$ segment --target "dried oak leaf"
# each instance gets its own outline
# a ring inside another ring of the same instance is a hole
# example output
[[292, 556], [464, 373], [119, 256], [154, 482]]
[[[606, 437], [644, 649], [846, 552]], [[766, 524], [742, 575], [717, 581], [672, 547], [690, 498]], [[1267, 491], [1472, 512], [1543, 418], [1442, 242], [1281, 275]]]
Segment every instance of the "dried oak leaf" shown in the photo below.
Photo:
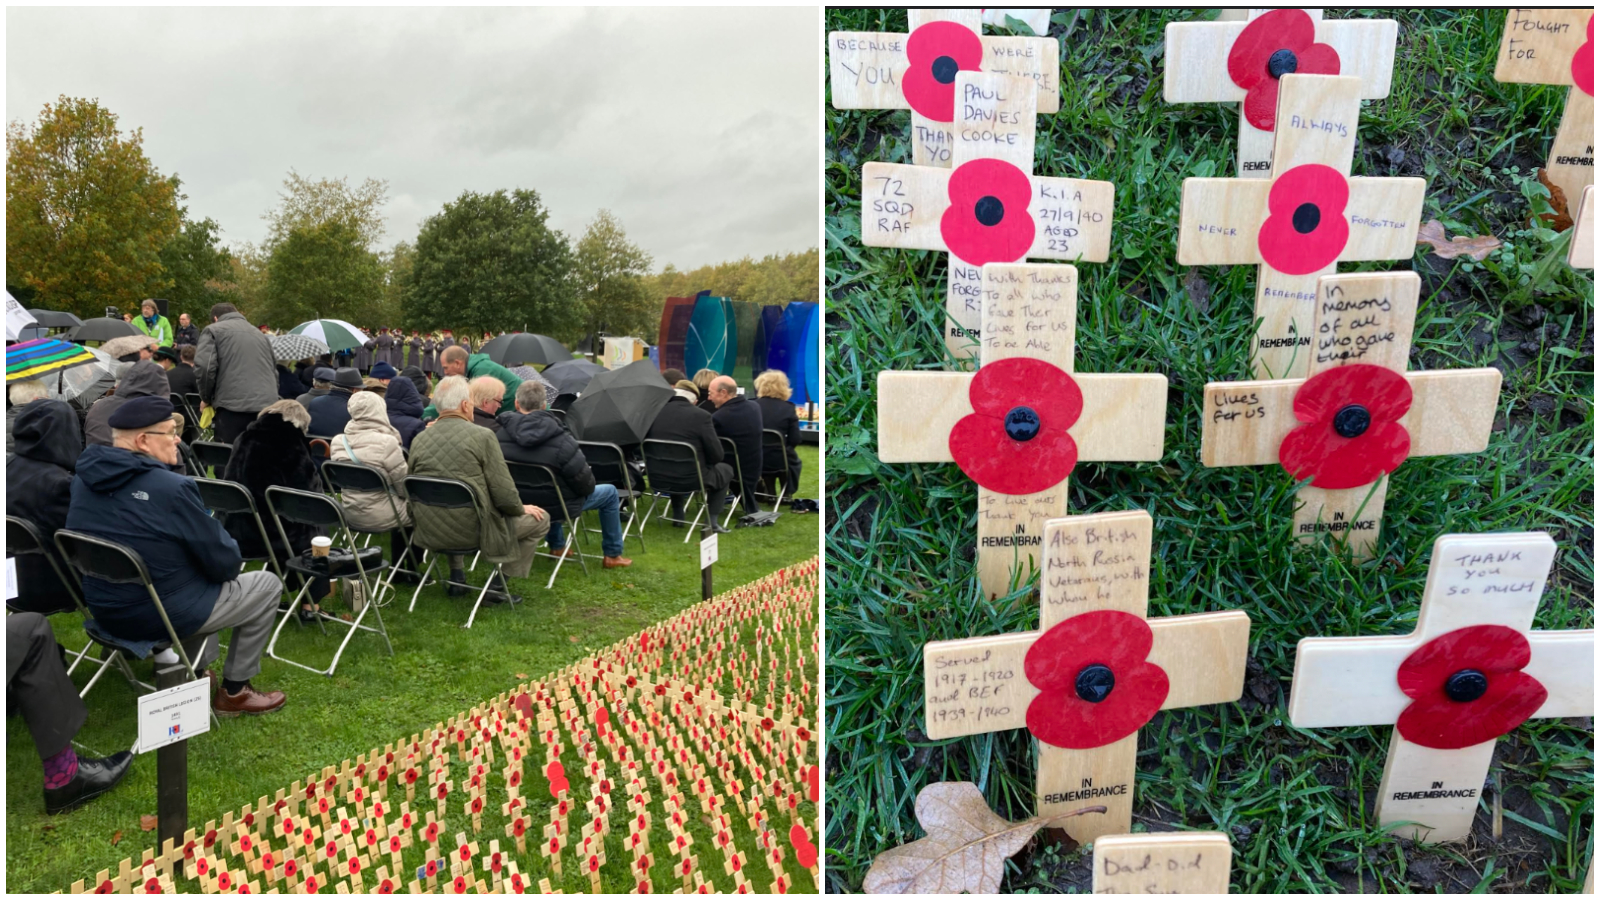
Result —
[[1466, 256], [1475, 261], [1482, 261], [1491, 252], [1500, 247], [1502, 242], [1494, 236], [1483, 236], [1447, 238], [1442, 223], [1436, 219], [1431, 219], [1418, 230], [1417, 243], [1431, 245], [1433, 255], [1448, 259]]
[[110, 842], [112, 846], [116, 846], [121, 840], [123, 836], [123, 831], [119, 829], [112, 836]]
[[151, 814], [143, 814], [140, 818], [140, 827], [142, 831], [151, 831], [156, 829], [158, 825], [158, 816]]
[[974, 783], [934, 783], [921, 790], [916, 801], [916, 817], [929, 836], [878, 855], [863, 881], [863, 892], [877, 894], [930, 893], [955, 893], [992, 894], [999, 891], [1005, 860], [1019, 851], [1046, 822], [1037, 818], [1014, 825], [994, 813]]

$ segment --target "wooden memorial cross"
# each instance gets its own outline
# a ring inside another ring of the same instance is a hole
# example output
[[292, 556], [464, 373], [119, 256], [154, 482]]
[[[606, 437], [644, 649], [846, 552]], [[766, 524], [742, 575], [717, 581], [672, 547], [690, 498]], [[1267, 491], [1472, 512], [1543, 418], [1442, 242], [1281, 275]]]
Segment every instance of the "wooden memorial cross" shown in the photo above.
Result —
[[878, 456], [884, 462], [956, 462], [978, 485], [978, 574], [985, 595], [1002, 595], [1010, 591], [1012, 565], [1026, 581], [1029, 565], [1037, 562], [1044, 521], [1067, 513], [1067, 476], [1078, 461], [1154, 461], [1162, 457], [1167, 381], [1161, 374], [1073, 374], [1077, 271], [1071, 265], [988, 265], [983, 266], [984, 333], [978, 373], [885, 371], [878, 376]]
[[1568, 260], [1570, 267], [1582, 269], [1593, 269], [1595, 245], [1593, 184], [1584, 188], [1571, 231]]
[[1575, 211], [1584, 188], [1594, 183], [1593, 157], [1595, 140], [1593, 82], [1595, 54], [1594, 39], [1594, 6], [1584, 8], [1554, 9], [1513, 8], [1508, 11], [1494, 76], [1500, 82], [1570, 86], [1561, 121], [1550, 150], [1546, 171], [1549, 181], [1563, 191], [1569, 214]]
[[1218, 832], [1165, 832], [1144, 834], [1105, 835], [1094, 841], [1092, 869], [1092, 894], [1227, 894], [1231, 867], [1231, 845], [1226, 835]]
[[1593, 716], [1594, 647], [1592, 630], [1530, 631], [1555, 553], [1555, 542], [1544, 532], [1483, 535], [1446, 535], [1436, 540], [1415, 631], [1402, 636], [1308, 637], [1298, 642], [1289, 708], [1292, 723], [1299, 728], [1395, 725], [1377, 801], [1378, 826], [1411, 821], [1396, 834], [1425, 842], [1453, 841], [1469, 834], [1498, 738], [1528, 719]]
[[1360, 99], [1380, 99], [1389, 95], [1398, 23], [1387, 19], [1323, 20], [1321, 9], [1275, 9], [1263, 10], [1233, 10], [1234, 16], [1219, 16], [1217, 21], [1169, 22], [1165, 29], [1164, 99], [1170, 103], [1239, 102], [1240, 116], [1237, 169], [1239, 178], [1267, 178], [1271, 175], [1280, 77], [1288, 73], [1353, 76], [1360, 79]]
[[975, 9], [908, 9], [909, 34], [865, 32], [835, 32], [828, 35], [831, 98], [834, 109], [911, 109], [913, 164], [951, 168], [962, 96], [954, 81], [957, 71], [980, 72], [1024, 78], [1038, 86], [1038, 112], [1049, 114], [1060, 110], [1059, 41], [1046, 37], [982, 36], [981, 10]]
[[1202, 427], [1201, 461], [1208, 467], [1278, 464], [1298, 479], [1312, 479], [1297, 495], [1293, 521], [1294, 535], [1307, 541], [1325, 532], [1346, 543], [1355, 558], [1368, 559], [1378, 538], [1389, 475], [1408, 457], [1482, 452], [1486, 448], [1498, 401], [1502, 374], [1494, 368], [1406, 372], [1421, 279], [1414, 272], [1327, 275], [1316, 281], [1308, 378], [1206, 384]]
[[1081, 844], [1130, 830], [1138, 730], [1160, 710], [1237, 701], [1243, 691], [1250, 618], [1238, 610], [1147, 619], [1152, 519], [1145, 510], [1059, 518], [1046, 523], [1040, 630], [1031, 632], [928, 643], [925, 647], [925, 730], [931, 738], [942, 739], [1027, 727], [1039, 740], [1037, 815], [1048, 817], [1089, 806], [1105, 805], [1108, 812], [1065, 819], [1062, 827]]
[[1362, 79], [1345, 76], [1284, 75], [1279, 81], [1278, 110], [1270, 180], [1187, 178], [1183, 184], [1178, 251], [1180, 265], [1258, 265], [1255, 317], [1259, 322], [1252, 355], [1256, 378], [1296, 377], [1305, 375], [1312, 340], [1310, 320], [1317, 278], [1333, 272], [1338, 261], [1410, 259], [1414, 255], [1425, 186], [1423, 178], [1350, 178], [1359, 112]]
[[961, 72], [954, 77], [959, 103], [952, 169], [873, 162], [863, 166], [861, 235], [864, 246], [948, 251], [947, 321], [942, 329], [950, 354], [960, 360], [978, 355], [983, 302], [982, 267], [989, 263], [1016, 263], [1028, 258], [1101, 262], [1109, 257], [1115, 187], [1110, 182], [1033, 176], [1036, 87], [1026, 80], [984, 72]]

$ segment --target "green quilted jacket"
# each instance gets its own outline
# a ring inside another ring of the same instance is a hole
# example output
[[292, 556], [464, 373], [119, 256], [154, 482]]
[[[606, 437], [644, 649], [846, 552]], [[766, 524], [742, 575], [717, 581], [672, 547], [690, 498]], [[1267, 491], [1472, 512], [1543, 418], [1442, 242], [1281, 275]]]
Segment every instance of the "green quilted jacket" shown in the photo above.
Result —
[[497, 561], [513, 557], [517, 548], [511, 521], [525, 512], [494, 432], [459, 418], [444, 417], [415, 437], [409, 453], [410, 475], [457, 479], [471, 485], [484, 515], [479, 519], [471, 509], [441, 509], [412, 503], [411, 512], [416, 526], [415, 539], [420, 548], [440, 552], [468, 550], [474, 534], [486, 558]]

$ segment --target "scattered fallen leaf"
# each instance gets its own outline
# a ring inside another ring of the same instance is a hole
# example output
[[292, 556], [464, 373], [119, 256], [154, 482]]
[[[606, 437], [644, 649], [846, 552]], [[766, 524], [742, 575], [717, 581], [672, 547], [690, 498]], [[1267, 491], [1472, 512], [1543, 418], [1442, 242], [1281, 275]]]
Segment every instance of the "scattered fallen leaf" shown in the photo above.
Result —
[[1561, 188], [1549, 180], [1546, 170], [1542, 168], [1538, 170], [1538, 179], [1550, 193], [1550, 203], [1553, 213], [1540, 215], [1538, 224], [1557, 232], [1564, 231], [1572, 226], [1573, 220], [1568, 199]]
[[116, 846], [122, 838], [123, 834], [122, 830], [117, 830], [113, 835], [111, 839], [111, 845]]
[[1007, 859], [1021, 850], [1039, 829], [1063, 819], [1091, 812], [1105, 813], [1105, 806], [1091, 807], [1048, 818], [1037, 817], [1014, 825], [993, 812], [974, 783], [932, 783], [918, 794], [915, 811], [918, 821], [929, 836], [884, 852], [875, 859], [863, 882], [863, 892], [889, 894], [920, 893], [952, 893], [992, 894], [998, 892]]
[[516, 673], [514, 677], [519, 680], [525, 680], [529, 678], [528, 674], [522, 673]]
[[1475, 261], [1482, 261], [1491, 252], [1500, 247], [1502, 242], [1498, 238], [1491, 236], [1456, 237], [1447, 239], [1442, 223], [1436, 219], [1431, 219], [1418, 230], [1417, 243], [1431, 245], [1433, 254], [1446, 260], [1466, 256]]
[[350, 613], [346, 612], [340, 614], [339, 617], [342, 621], [348, 622], [353, 621], [353, 617]]
[[55, 830], [56, 826], [52, 824], [41, 825], [41, 830], [47, 832]]
[[141, 830], [146, 832], [154, 830], [158, 827], [158, 816], [151, 814], [145, 814], [140, 816], [140, 826]]
[[575, 644], [579, 642], [579, 637], [574, 635], [568, 638], [569, 642]]

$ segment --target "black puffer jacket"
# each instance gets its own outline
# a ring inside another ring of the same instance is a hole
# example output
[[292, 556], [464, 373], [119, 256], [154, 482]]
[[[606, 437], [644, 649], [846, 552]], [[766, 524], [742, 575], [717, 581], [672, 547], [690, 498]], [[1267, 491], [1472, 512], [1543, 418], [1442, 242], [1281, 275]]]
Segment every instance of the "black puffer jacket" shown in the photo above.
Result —
[[90, 409], [84, 427], [87, 444], [111, 446], [113, 442], [112, 430], [109, 425], [109, 420], [113, 412], [130, 398], [141, 396], [154, 396], [170, 399], [170, 387], [166, 371], [158, 364], [148, 359], [133, 364], [125, 371], [117, 385], [115, 394], [96, 401]]
[[[280, 561], [307, 549], [316, 533], [316, 528], [284, 522], [284, 528], [290, 545], [287, 557], [270, 515], [265, 494], [267, 487], [278, 486], [315, 492], [320, 491], [320, 479], [308, 449], [305, 433], [275, 413], [253, 420], [235, 442], [223, 479], [241, 484], [250, 491]], [[247, 557], [265, 556], [265, 549], [253, 519], [245, 515], [229, 515], [223, 524], [238, 543], [240, 553]]]
[[[529, 413], [508, 412], [499, 414], [498, 421], [501, 426], [498, 436], [502, 452], [508, 463], [527, 463], [546, 466], [555, 472], [559, 480], [568, 518], [574, 519], [581, 514], [584, 500], [595, 490], [596, 480], [576, 440], [563, 426], [559, 418], [550, 412], [541, 410]], [[550, 510], [555, 508], [554, 491], [527, 491], [519, 488], [523, 501]]]
[[417, 393], [414, 383], [403, 375], [389, 381], [384, 398], [386, 410], [390, 424], [400, 432], [403, 445], [408, 451], [415, 436], [423, 431], [424, 425], [421, 417], [424, 406], [421, 396]]
[[[8, 457], [6, 469], [8, 514], [29, 520], [39, 532], [48, 553], [59, 561], [53, 542], [54, 533], [65, 526], [70, 505], [73, 470], [83, 447], [77, 414], [65, 403], [56, 400], [40, 399], [21, 407], [13, 428], [14, 454]], [[45, 614], [76, 608], [68, 592], [46, 559], [34, 553], [17, 558], [18, 597], [9, 603], [13, 608]]]

